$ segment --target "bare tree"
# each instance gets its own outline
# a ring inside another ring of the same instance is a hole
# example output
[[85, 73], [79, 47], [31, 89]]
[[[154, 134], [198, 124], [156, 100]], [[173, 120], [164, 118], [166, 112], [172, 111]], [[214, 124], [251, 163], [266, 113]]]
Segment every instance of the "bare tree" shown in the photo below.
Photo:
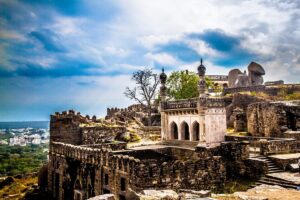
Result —
[[151, 69], [146, 69], [142, 70], [139, 70], [133, 73], [131, 80], [135, 81], [135, 82], [137, 86], [131, 89], [127, 86], [126, 89], [124, 93], [126, 97], [136, 101], [147, 108], [148, 118], [148, 125], [151, 125], [151, 105], [156, 95], [156, 91], [159, 83], [159, 79], [158, 75], [153, 73]]

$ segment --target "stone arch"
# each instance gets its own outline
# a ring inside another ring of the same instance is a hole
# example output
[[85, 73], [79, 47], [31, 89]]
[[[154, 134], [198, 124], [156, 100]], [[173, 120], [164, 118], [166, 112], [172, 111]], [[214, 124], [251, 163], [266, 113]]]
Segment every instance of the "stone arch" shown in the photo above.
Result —
[[183, 121], [181, 124], [180, 129], [181, 127], [181, 139], [184, 140], [190, 140], [190, 135], [189, 126], [187, 122]]
[[177, 124], [173, 121], [170, 126], [171, 134], [171, 139], [179, 140], [178, 139], [178, 128]]
[[200, 139], [200, 124], [196, 121], [194, 121], [192, 125], [192, 137], [191, 137], [193, 141], [199, 141]]

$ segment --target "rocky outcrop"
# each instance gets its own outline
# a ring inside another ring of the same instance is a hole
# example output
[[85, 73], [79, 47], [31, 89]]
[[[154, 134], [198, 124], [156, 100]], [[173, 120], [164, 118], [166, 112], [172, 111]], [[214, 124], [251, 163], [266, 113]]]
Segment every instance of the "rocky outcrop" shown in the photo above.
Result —
[[261, 76], [265, 75], [265, 71], [263, 67], [259, 64], [255, 62], [251, 62], [248, 66], [248, 76], [245, 70], [243, 74], [239, 69], [234, 69], [229, 72], [228, 77], [229, 88], [240, 87], [244, 87], [251, 86], [262, 85], [263, 83], [263, 77]]

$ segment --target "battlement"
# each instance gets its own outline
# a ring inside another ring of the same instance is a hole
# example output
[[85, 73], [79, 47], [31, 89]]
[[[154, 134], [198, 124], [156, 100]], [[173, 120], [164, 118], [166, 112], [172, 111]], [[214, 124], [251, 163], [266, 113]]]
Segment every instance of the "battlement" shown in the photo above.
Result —
[[54, 155], [58, 155], [78, 160], [84, 163], [95, 164], [101, 164], [106, 163], [106, 164], [110, 163], [114, 165], [115, 166], [119, 167], [119, 169], [129, 169], [129, 165], [127, 164], [139, 164], [140, 160], [128, 155], [113, 155], [113, 153], [112, 149], [108, 148], [95, 148], [75, 145], [58, 142], [52, 142], [50, 146], [50, 154]]
[[126, 108], [116, 108], [118, 107], [112, 108], [107, 108], [107, 116], [110, 117], [114, 115], [115, 113], [120, 112], [127, 112], [132, 111], [137, 112], [141, 112], [145, 111], [145, 106], [144, 106], [140, 104], [135, 104], [131, 105]]
[[78, 121], [82, 123], [85, 123], [94, 122], [98, 121], [96, 116], [95, 115], [91, 117], [89, 115], [83, 116], [82, 116], [80, 112], [77, 112], [73, 110], [69, 110], [67, 111], [57, 112], [56, 111], [54, 115], [51, 115], [51, 120], [55, 120], [70, 119], [70, 118]]

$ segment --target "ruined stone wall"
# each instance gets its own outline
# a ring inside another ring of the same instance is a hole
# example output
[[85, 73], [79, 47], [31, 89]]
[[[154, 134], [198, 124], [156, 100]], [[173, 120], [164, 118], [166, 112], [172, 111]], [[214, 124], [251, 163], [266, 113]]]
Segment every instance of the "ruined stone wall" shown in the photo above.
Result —
[[237, 87], [229, 88], [225, 88], [224, 91], [225, 94], [231, 94], [241, 92], [264, 92], [266, 91], [266, 87], [263, 85], [254, 85], [250, 86]]
[[82, 123], [86, 123], [90, 120], [89, 119], [80, 115], [80, 113], [76, 113], [72, 110], [71, 110], [67, 112], [65, 111], [61, 113], [55, 113], [55, 115], [51, 115], [50, 126], [50, 142], [54, 141], [57, 142], [62, 142], [72, 144], [81, 144], [81, 139], [82, 139], [79, 125]]
[[145, 164], [140, 165], [137, 175], [137, 184], [142, 188], [169, 189], [167, 188], [178, 189], [195, 189], [195, 190], [219, 188], [223, 187], [224, 182], [226, 178], [226, 172], [224, 164], [220, 156], [213, 156], [211, 157], [200, 157], [196, 160], [183, 161], [177, 160], [169, 162], [165, 162], [160, 165], [154, 164], [149, 165]]
[[243, 136], [227, 136], [225, 137], [226, 141], [242, 141], [249, 142], [249, 145], [260, 149], [260, 154], [262, 155], [277, 154], [288, 153], [299, 152], [300, 148], [299, 143], [296, 139], [292, 138], [283, 138], [263, 137]]
[[[54, 199], [76, 199], [75, 197], [82, 199], [86, 199], [93, 196], [105, 193], [112, 193], [117, 196], [124, 195], [130, 184], [135, 179], [136, 167], [140, 162], [139, 160], [127, 155], [113, 155], [112, 151], [108, 149], [97, 149], [72, 145], [68, 144], [53, 142], [50, 147], [48, 175], [48, 190]], [[121, 188], [122, 180], [124, 185]]]
[[113, 140], [116, 136], [121, 135], [121, 134], [126, 132], [126, 127], [120, 126], [96, 126], [92, 127], [83, 127], [81, 128], [82, 136], [82, 144], [99, 144], [106, 141]]
[[282, 129], [281, 128], [287, 124], [286, 117], [286, 113], [284, 107], [284, 105], [280, 104], [275, 104], [267, 102], [263, 102], [265, 103], [255, 103], [248, 106], [247, 112], [248, 128], [248, 132], [253, 135], [251, 136], [273, 137], [283, 137]]
[[236, 142], [230, 141], [232, 142], [225, 142], [221, 143], [221, 145], [209, 147], [201, 146], [197, 146], [195, 151], [201, 155], [201, 157], [206, 157], [219, 156], [221, 157], [224, 164], [224, 166], [226, 170], [227, 178], [235, 178], [241, 176], [249, 176], [249, 169], [247, 168], [252, 167], [247, 164], [247, 161], [249, 157], [249, 143], [245, 142]]
[[[226, 107], [226, 111], [227, 127], [234, 127], [234, 123], [235, 119], [234, 110], [238, 108], [239, 109], [241, 109], [241, 112], [245, 112], [246, 113], [248, 105], [249, 105], [256, 102], [263, 102], [266, 100], [259, 98], [255, 97], [250, 95], [237, 93], [233, 95], [231, 103], [229, 102], [231, 101], [227, 100], [228, 103]], [[246, 119], [245, 124], [247, 124], [247, 120]]]

